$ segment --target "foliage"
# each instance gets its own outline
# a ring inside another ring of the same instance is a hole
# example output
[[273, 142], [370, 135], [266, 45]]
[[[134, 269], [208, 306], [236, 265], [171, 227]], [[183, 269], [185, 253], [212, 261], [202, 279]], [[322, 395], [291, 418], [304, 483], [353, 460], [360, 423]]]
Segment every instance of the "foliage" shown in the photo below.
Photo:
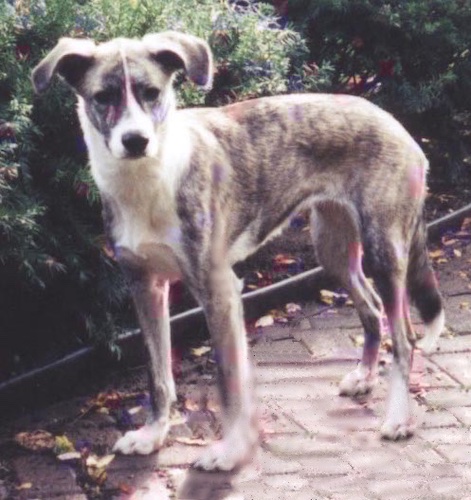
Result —
[[33, 362], [66, 353], [71, 347], [92, 341], [112, 344], [115, 335], [135, 322], [126, 286], [106, 246], [101, 223], [99, 196], [88, 171], [85, 146], [75, 112], [75, 97], [63, 83], [55, 82], [45, 96], [35, 97], [30, 82], [30, 71], [62, 36], [87, 37], [100, 41], [117, 36], [139, 37], [148, 32], [175, 29], [201, 36], [209, 41], [215, 53], [217, 70], [213, 90], [206, 94], [179, 77], [179, 97], [180, 105], [218, 104], [291, 90], [294, 76], [299, 87], [310, 77], [301, 69], [309, 53], [299, 35], [288, 29], [281, 30], [271, 5], [249, 3], [229, 5], [221, 0], [12, 0], [0, 5], [0, 185], [0, 262], [1, 300], [0, 327], [5, 338], [0, 379], [29, 367]]
[[467, 0], [415, 0], [406, 2], [399, 0], [289, 0], [287, 15], [305, 33], [312, 59], [319, 65], [330, 63], [333, 68], [330, 90], [351, 92], [366, 96], [398, 117], [415, 136], [427, 139], [422, 143], [428, 151], [435, 175], [459, 183], [463, 183], [463, 177], [470, 174], [471, 90], [471, 32], [469, 28], [471, 20], [471, 2]]

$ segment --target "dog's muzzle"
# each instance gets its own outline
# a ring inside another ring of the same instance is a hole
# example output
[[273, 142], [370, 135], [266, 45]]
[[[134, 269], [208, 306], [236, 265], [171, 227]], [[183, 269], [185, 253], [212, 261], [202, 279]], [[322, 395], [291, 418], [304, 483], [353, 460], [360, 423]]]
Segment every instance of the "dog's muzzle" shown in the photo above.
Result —
[[146, 148], [149, 142], [149, 139], [137, 132], [128, 132], [122, 136], [121, 140], [124, 147], [128, 156], [133, 157], [140, 157], [145, 154]]

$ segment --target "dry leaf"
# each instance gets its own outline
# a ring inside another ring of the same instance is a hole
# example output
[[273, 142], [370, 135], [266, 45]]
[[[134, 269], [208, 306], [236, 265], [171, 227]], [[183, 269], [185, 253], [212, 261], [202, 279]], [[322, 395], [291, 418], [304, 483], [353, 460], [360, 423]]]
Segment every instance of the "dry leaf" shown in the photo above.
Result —
[[200, 357], [207, 353], [211, 351], [211, 347], [207, 346], [202, 346], [198, 348], [193, 348], [191, 349], [191, 353], [195, 356]]
[[446, 246], [450, 246], [460, 241], [455, 238], [450, 239], [446, 239], [446, 237], [445, 236], [442, 240], [442, 244]]
[[14, 439], [16, 443], [17, 443], [24, 448], [34, 451], [41, 451], [52, 450], [55, 445], [55, 437], [50, 433], [46, 431], [42, 430], [36, 430], [31, 432], [22, 432], [17, 434]]
[[443, 250], [441, 249], [435, 249], [437, 250], [429, 251], [429, 257], [432, 259], [436, 259], [443, 256], [444, 254]]
[[455, 257], [461, 257], [462, 255], [462, 254], [461, 250], [457, 249], [453, 249], [453, 254], [454, 252]]
[[64, 453], [71, 452], [75, 451], [75, 448], [73, 444], [68, 438], [68, 437], [64, 435], [65, 436], [56, 436], [55, 438], [54, 451], [56, 455], [59, 455]]
[[105, 468], [114, 460], [115, 456], [114, 454], [110, 454], [102, 457], [98, 457], [95, 455], [91, 455], [87, 457], [86, 462], [87, 467], [93, 467], [101, 469]]
[[321, 302], [327, 305], [332, 305], [334, 302], [334, 300], [336, 293], [328, 290], [323, 289], [321, 290], [320, 291], [320, 298]]
[[60, 454], [56, 457], [61, 461], [67, 461], [79, 459], [81, 458], [81, 453], [76, 451], [71, 451], [73, 452], [68, 452]]
[[265, 315], [267, 316], [263, 316], [260, 318], [255, 322], [255, 326], [256, 328], [261, 327], [265, 327], [270, 326], [274, 324], [274, 320], [273, 316], [269, 315]]
[[302, 309], [300, 305], [295, 303], [287, 303], [285, 306], [286, 313], [290, 314], [290, 315], [294, 314], [298, 312]]
[[191, 399], [186, 399], [184, 405], [187, 410], [192, 411], [199, 411], [200, 407], [199, 403]]
[[203, 439], [197, 438], [191, 438], [185, 437], [181, 436], [183, 437], [177, 437], [176, 436], [175, 441], [180, 443], [183, 444], [194, 446], [204, 446], [208, 445], [208, 441]]
[[19, 491], [22, 490], [31, 489], [32, 487], [32, 483], [30, 482], [26, 482], [16, 486], [16, 488], [15, 489]]
[[465, 301], [459, 304], [459, 308], [463, 310], [468, 310], [469, 308], [469, 302]]

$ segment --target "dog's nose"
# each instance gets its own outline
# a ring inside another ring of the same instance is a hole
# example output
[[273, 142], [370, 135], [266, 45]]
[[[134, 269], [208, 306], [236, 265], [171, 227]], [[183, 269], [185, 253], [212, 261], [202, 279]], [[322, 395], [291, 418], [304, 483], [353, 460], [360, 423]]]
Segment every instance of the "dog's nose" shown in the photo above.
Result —
[[143, 155], [147, 146], [149, 139], [136, 132], [130, 132], [122, 135], [122, 143], [126, 150], [130, 155], [135, 157]]

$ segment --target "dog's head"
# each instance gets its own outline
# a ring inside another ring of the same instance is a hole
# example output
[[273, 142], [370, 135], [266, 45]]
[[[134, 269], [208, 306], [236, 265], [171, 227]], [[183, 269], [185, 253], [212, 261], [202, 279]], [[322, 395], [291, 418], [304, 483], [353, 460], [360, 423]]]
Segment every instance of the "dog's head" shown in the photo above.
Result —
[[112, 155], [117, 158], [136, 158], [154, 155], [158, 147], [156, 133], [174, 105], [174, 99], [172, 87], [173, 75], [182, 68], [194, 83], [207, 87], [211, 86], [212, 68], [212, 58], [210, 49], [204, 41], [196, 37], [176, 32], [145, 35], [143, 40], [117, 39], [97, 45], [92, 40], [64, 38], [60, 40], [56, 46], [33, 70], [32, 80], [35, 91], [42, 94], [49, 86], [52, 78], [56, 72], [74, 89], [83, 105], [87, 116], [93, 127], [99, 131]]

